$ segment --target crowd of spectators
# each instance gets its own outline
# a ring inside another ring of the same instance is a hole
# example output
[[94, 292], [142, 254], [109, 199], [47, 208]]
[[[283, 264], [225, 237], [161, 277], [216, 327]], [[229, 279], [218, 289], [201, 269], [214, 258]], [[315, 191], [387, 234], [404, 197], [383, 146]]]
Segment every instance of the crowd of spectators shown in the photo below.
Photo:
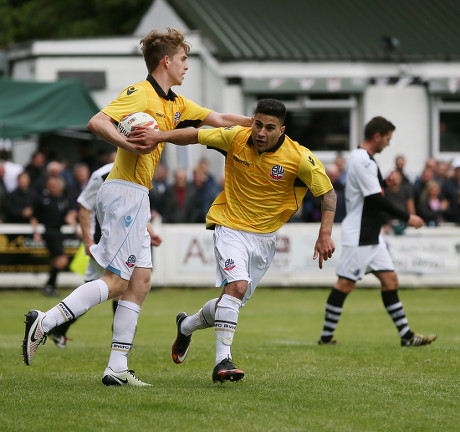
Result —
[[[405, 171], [405, 157], [400, 155], [395, 158], [394, 168], [395, 184], [390, 187], [385, 187], [384, 192], [397, 206], [412, 214], [416, 214], [422, 217], [427, 226], [437, 226], [448, 223], [460, 224], [460, 157], [450, 162], [428, 158], [421, 172], [412, 181]], [[326, 165], [326, 171], [335, 189], [337, 196], [337, 207], [335, 222], [340, 222], [344, 219], [346, 212], [344, 194], [346, 179], [346, 160], [342, 155], [338, 155], [332, 164]], [[319, 222], [321, 215], [321, 202], [308, 191], [299, 210], [291, 221], [297, 222]], [[405, 222], [389, 218], [385, 227], [386, 232], [403, 233], [406, 226]]]
[[[58, 177], [63, 179], [65, 186], [65, 199], [68, 200], [69, 210], [77, 210], [77, 198], [86, 185], [93, 170], [114, 156], [106, 153], [99, 154], [91, 161], [79, 162], [69, 169], [65, 161], [54, 159], [50, 160], [44, 152], [38, 151], [32, 155], [30, 161], [24, 168], [10, 161], [6, 152], [2, 151], [0, 155], [0, 222], [13, 223], [29, 223], [46, 188], [46, 182], [49, 177]], [[436, 226], [446, 223], [460, 224], [460, 157], [450, 163], [432, 158], [427, 159], [425, 165], [417, 176], [411, 178], [405, 171], [405, 157], [400, 155], [395, 158], [394, 168], [396, 183], [390, 187], [386, 187], [384, 192], [396, 205], [412, 214], [415, 213], [422, 217], [428, 226]], [[223, 177], [216, 180], [210, 172], [208, 159], [202, 158], [194, 168], [190, 179], [185, 169], [179, 168], [173, 174], [171, 183], [167, 165], [160, 163], [154, 177], [152, 188], [149, 193], [152, 219], [160, 219], [164, 223], [204, 223], [207, 212], [213, 201], [222, 190]], [[339, 153], [333, 163], [326, 165], [326, 171], [329, 176], [337, 194], [337, 207], [335, 222], [339, 223], [344, 219], [346, 212], [344, 193], [346, 180], [346, 158]], [[292, 218], [292, 222], [319, 222], [321, 215], [321, 202], [308, 191], [298, 211]], [[405, 222], [389, 218], [385, 228], [399, 234], [405, 230]]]
[[183, 167], [175, 170], [172, 184], [167, 183], [168, 173], [165, 165], [160, 164], [155, 174], [153, 187], [149, 192], [150, 197], [151, 213], [152, 219], [160, 217], [163, 223], [205, 223], [206, 215], [212, 203], [222, 189], [215, 179], [209, 171], [209, 164], [206, 158], [202, 158], [193, 170], [193, 176], [189, 181], [187, 172]]

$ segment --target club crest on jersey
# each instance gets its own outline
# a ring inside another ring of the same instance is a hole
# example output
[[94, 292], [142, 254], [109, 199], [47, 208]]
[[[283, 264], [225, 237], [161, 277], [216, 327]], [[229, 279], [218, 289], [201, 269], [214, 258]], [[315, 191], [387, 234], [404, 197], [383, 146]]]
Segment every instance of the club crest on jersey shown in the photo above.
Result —
[[135, 255], [130, 255], [127, 260], [126, 263], [126, 265], [130, 268], [134, 267], [136, 260], [136, 259]]
[[235, 266], [233, 259], [230, 258], [225, 261], [225, 265], [224, 269], [228, 271], [233, 269]]
[[178, 122], [181, 115], [181, 114], [178, 110], [174, 115], [174, 125], [177, 125]]
[[279, 165], [276, 165], [272, 167], [270, 175], [271, 178], [277, 181], [283, 179], [284, 177], [284, 169], [283, 167]]

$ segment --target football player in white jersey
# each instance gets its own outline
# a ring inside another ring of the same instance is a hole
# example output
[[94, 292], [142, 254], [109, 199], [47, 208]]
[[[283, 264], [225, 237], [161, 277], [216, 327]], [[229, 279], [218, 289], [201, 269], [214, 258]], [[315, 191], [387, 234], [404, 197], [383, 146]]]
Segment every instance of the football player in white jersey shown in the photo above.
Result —
[[382, 191], [385, 184], [391, 185], [393, 181], [392, 173], [384, 181], [373, 156], [389, 146], [395, 126], [383, 117], [375, 117], [366, 124], [363, 144], [351, 153], [347, 168], [345, 191], [347, 213], [342, 225], [342, 250], [337, 267], [338, 280], [327, 299], [324, 325], [318, 345], [336, 345], [337, 343], [333, 336], [339, 321], [347, 295], [353, 290], [357, 282], [367, 273], [372, 272], [381, 282], [381, 292], [383, 303], [398, 330], [402, 346], [418, 346], [430, 344], [436, 339], [435, 335], [420, 335], [411, 331], [402, 303], [398, 296], [398, 279], [388, 250], [380, 233], [385, 220], [385, 212], [401, 220], [407, 221], [408, 225], [419, 228], [423, 225], [423, 220], [418, 216], [401, 210], [385, 197]]

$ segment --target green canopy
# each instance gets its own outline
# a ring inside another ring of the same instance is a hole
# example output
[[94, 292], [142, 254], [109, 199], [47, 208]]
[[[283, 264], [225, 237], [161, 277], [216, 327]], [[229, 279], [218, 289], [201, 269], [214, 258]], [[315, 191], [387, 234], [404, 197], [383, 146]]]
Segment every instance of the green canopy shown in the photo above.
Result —
[[91, 117], [99, 111], [84, 84], [78, 80], [62, 80], [54, 82], [35, 82], [0, 79], [0, 138], [12, 138], [25, 136], [36, 133], [44, 133], [69, 128], [76, 129], [85, 128]]

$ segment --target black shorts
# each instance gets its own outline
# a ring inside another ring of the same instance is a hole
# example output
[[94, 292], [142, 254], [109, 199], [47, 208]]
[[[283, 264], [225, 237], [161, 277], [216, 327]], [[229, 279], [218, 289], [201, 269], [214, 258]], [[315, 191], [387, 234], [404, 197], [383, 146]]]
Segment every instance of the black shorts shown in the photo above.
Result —
[[64, 255], [63, 236], [61, 232], [56, 230], [51, 230], [53, 231], [48, 231], [43, 234], [43, 239], [45, 240], [48, 251], [49, 249], [50, 257], [53, 258], [59, 256]]

